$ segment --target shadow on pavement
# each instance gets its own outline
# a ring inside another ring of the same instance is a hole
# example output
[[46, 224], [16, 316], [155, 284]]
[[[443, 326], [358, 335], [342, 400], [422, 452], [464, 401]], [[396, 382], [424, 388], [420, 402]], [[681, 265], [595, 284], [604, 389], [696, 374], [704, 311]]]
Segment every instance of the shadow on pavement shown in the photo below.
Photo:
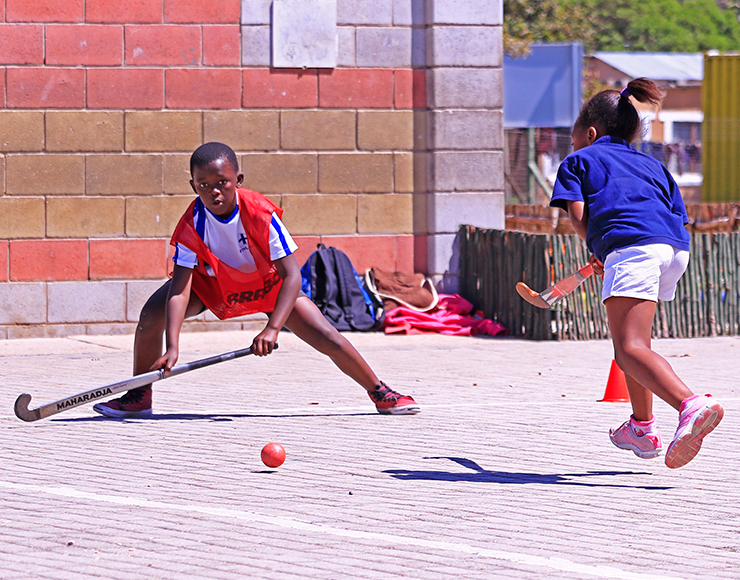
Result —
[[94, 416], [50, 419], [51, 422], [95, 422], [106, 421], [129, 422], [144, 422], [162, 420], [177, 420], [181, 421], [192, 420], [219, 421], [228, 421], [241, 418], [295, 418], [328, 417], [374, 416], [379, 414], [374, 411], [366, 412], [342, 413], [282, 413], [278, 414], [262, 413], [234, 413], [212, 414], [178, 413], [168, 414], [154, 414], [149, 417], [129, 418], [118, 418], [99, 416]]
[[627, 475], [653, 475], [647, 472], [620, 471], [594, 471], [583, 473], [546, 474], [493, 471], [482, 468], [475, 462], [466, 458], [450, 457], [427, 457], [423, 459], [448, 459], [472, 471], [466, 472], [436, 471], [427, 470], [419, 471], [396, 469], [383, 471], [395, 478], [406, 480], [424, 480], [462, 482], [486, 482], [504, 484], [549, 484], [597, 487], [629, 488], [655, 490], [668, 490], [674, 488], [669, 486], [647, 486], [641, 485], [635, 486], [619, 484], [597, 483], [578, 481], [574, 478]]

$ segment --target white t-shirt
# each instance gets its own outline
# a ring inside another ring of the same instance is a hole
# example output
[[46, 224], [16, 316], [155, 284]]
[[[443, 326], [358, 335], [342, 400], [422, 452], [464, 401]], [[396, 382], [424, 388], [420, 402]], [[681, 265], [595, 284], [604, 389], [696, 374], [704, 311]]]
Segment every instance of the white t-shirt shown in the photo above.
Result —
[[[215, 215], [197, 199], [194, 214], [194, 227], [207, 246], [219, 260], [240, 271], [250, 273], [257, 270], [254, 258], [249, 250], [248, 241], [239, 213], [238, 204], [231, 216], [224, 219]], [[293, 253], [298, 247], [277, 215], [273, 212], [270, 227], [269, 247], [271, 260], [275, 261]], [[193, 251], [178, 243], [172, 260], [179, 266], [193, 269], [198, 263], [197, 255]], [[208, 265], [206, 269], [210, 277], [215, 275]]]

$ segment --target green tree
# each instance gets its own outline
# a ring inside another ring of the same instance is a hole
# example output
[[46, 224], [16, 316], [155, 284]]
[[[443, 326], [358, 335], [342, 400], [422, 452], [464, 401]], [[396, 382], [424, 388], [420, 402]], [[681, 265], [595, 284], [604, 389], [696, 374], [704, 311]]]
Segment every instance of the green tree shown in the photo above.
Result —
[[737, 16], [737, 2], [726, 0], [723, 8], [714, 0], [504, 0], [504, 39], [506, 52], [513, 56], [525, 54], [532, 42], [582, 42], [587, 53], [600, 50], [621, 51], [700, 52], [713, 49], [723, 51], [740, 50], [740, 23]]

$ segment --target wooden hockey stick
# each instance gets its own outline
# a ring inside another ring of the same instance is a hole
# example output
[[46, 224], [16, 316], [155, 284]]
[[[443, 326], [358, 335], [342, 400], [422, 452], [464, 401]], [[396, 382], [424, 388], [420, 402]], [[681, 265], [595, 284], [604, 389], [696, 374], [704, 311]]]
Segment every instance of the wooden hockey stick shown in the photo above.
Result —
[[[15, 403], [15, 413], [18, 418], [27, 422], [32, 422], [111, 395], [148, 385], [154, 382], [222, 362], [246, 356], [252, 354], [252, 347], [234, 351], [183, 364], [175, 367], [165, 376], [163, 369], [148, 372], [128, 379], [90, 390], [43, 405], [34, 409], [28, 408], [32, 398], [30, 394], [20, 394]], [[273, 349], [279, 348], [277, 342]]]
[[587, 264], [572, 274], [539, 293], [532, 290], [525, 283], [521, 282], [517, 283], [516, 288], [519, 295], [530, 304], [543, 309], [549, 308], [571, 293], [594, 273], [593, 269], [591, 265]]

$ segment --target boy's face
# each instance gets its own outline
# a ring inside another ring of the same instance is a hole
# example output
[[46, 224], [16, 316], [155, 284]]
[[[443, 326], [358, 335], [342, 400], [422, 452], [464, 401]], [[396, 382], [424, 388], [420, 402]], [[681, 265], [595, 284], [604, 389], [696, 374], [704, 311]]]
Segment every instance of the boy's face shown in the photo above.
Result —
[[229, 217], [237, 205], [236, 189], [241, 186], [243, 179], [243, 174], [237, 172], [226, 158], [216, 160], [203, 167], [194, 166], [190, 185], [206, 207], [217, 216], [224, 218]]

